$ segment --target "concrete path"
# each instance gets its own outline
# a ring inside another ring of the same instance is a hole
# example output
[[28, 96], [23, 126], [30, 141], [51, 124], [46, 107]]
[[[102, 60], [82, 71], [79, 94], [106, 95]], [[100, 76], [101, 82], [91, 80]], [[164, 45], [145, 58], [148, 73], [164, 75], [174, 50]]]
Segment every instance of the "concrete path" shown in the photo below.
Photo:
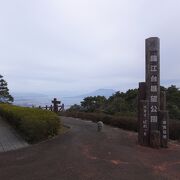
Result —
[[96, 124], [89, 121], [83, 121], [79, 119], [63, 117], [60, 117], [64, 123], [72, 128], [67, 133], [56, 137], [50, 140], [15, 151], [11, 151], [4, 153], [0, 153], [0, 180], [78, 180], [180, 180], [180, 146], [175, 143], [171, 143], [169, 149], [160, 149], [158, 150], [140, 146], [137, 143], [137, 133], [126, 131], [108, 126], [105, 126], [102, 132], [98, 133]]
[[0, 152], [4, 152], [14, 150], [25, 147], [29, 146], [28, 145], [28, 143], [27, 143], [17, 134], [13, 128], [11, 128], [11, 126], [0, 117]]

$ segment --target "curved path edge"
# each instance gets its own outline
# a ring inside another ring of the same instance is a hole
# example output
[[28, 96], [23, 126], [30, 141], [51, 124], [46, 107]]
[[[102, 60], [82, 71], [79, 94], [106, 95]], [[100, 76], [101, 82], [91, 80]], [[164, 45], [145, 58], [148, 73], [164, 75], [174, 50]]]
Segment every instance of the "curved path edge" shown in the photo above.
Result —
[[18, 133], [4, 120], [0, 117], [0, 152], [5, 152], [15, 150], [26, 147], [28, 147], [28, 143], [20, 137]]

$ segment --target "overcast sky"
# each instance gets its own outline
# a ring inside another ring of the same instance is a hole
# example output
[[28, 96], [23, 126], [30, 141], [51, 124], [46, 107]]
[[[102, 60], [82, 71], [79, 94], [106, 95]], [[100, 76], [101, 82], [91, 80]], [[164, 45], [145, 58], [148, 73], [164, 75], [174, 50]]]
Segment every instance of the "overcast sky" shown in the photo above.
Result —
[[110, 88], [123, 91], [129, 88], [137, 88], [139, 81], [144, 81], [145, 58], [144, 47], [146, 38], [153, 36], [158, 36], [161, 40], [161, 84], [167, 86], [174, 84], [180, 86], [180, 0], [0, 0], [0, 72], [8, 82], [11, 91], [28, 92], [72, 91], [80, 93], [88, 92], [100, 88]]

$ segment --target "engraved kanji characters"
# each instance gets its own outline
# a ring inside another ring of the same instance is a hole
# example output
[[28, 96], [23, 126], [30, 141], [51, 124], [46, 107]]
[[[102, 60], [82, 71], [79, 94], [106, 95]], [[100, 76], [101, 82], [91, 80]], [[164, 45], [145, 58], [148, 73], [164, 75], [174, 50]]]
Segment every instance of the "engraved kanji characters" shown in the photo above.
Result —
[[158, 109], [156, 105], [152, 105], [151, 108], [151, 112], [154, 113], [158, 112]]
[[151, 78], [151, 82], [157, 82], [158, 80], [156, 75], [152, 75]]
[[151, 96], [150, 102], [157, 102], [157, 95], [153, 96], [155, 95]]
[[146, 136], [147, 136], [148, 125], [147, 116], [147, 107], [145, 104], [143, 107], [143, 114], [144, 118], [143, 123], [143, 131], [144, 129], [143, 135]]
[[158, 121], [157, 116], [150, 116], [150, 121], [153, 123], [157, 123], [157, 119]]
[[158, 66], [156, 65], [152, 65], [149, 67], [151, 67], [150, 71], [152, 72], [156, 72], [158, 69], [157, 70]]
[[152, 85], [150, 86], [151, 88], [151, 92], [157, 92], [157, 85]]
[[150, 57], [150, 61], [153, 62], [157, 62], [157, 56], [155, 55], [151, 55]]

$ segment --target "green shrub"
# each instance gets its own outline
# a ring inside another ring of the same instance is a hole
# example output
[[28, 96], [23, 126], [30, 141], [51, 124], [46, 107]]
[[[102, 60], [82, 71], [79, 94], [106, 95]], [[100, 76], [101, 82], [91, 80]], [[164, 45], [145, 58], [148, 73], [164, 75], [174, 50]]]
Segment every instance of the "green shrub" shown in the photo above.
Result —
[[[75, 111], [77, 112], [66, 112], [63, 114], [61, 115], [68, 116], [78, 118], [91, 120], [94, 122], [102, 121], [103, 122], [106, 124], [113, 126], [114, 126], [127, 130], [135, 131], [137, 132], [138, 127], [138, 123], [137, 118], [133, 117], [119, 116], [114, 116], [101, 113], [91, 113], [79, 112]], [[180, 121], [178, 120], [170, 119], [169, 126], [169, 135], [170, 139], [177, 140], [179, 139], [180, 141]]]
[[128, 130], [137, 131], [137, 119], [132, 117], [124, 117], [108, 115], [103, 113], [93, 113], [77, 112], [66, 112], [63, 114], [61, 115], [69, 116], [77, 118], [93, 120], [91, 121], [96, 122], [100, 121], [104, 122], [106, 124], [118, 127], [124, 129]]
[[26, 141], [31, 142], [38, 142], [38, 141], [46, 139], [57, 134], [60, 127], [60, 121], [58, 116], [54, 113], [50, 111], [35, 108], [31, 108], [15, 106], [7, 104], [0, 104], [0, 115], [5, 119], [20, 132]]
[[180, 121], [178, 120], [176, 120], [172, 119], [171, 121], [170, 119], [169, 127], [170, 131], [169, 134], [170, 138], [174, 140], [178, 140], [179, 139], [180, 141]]

